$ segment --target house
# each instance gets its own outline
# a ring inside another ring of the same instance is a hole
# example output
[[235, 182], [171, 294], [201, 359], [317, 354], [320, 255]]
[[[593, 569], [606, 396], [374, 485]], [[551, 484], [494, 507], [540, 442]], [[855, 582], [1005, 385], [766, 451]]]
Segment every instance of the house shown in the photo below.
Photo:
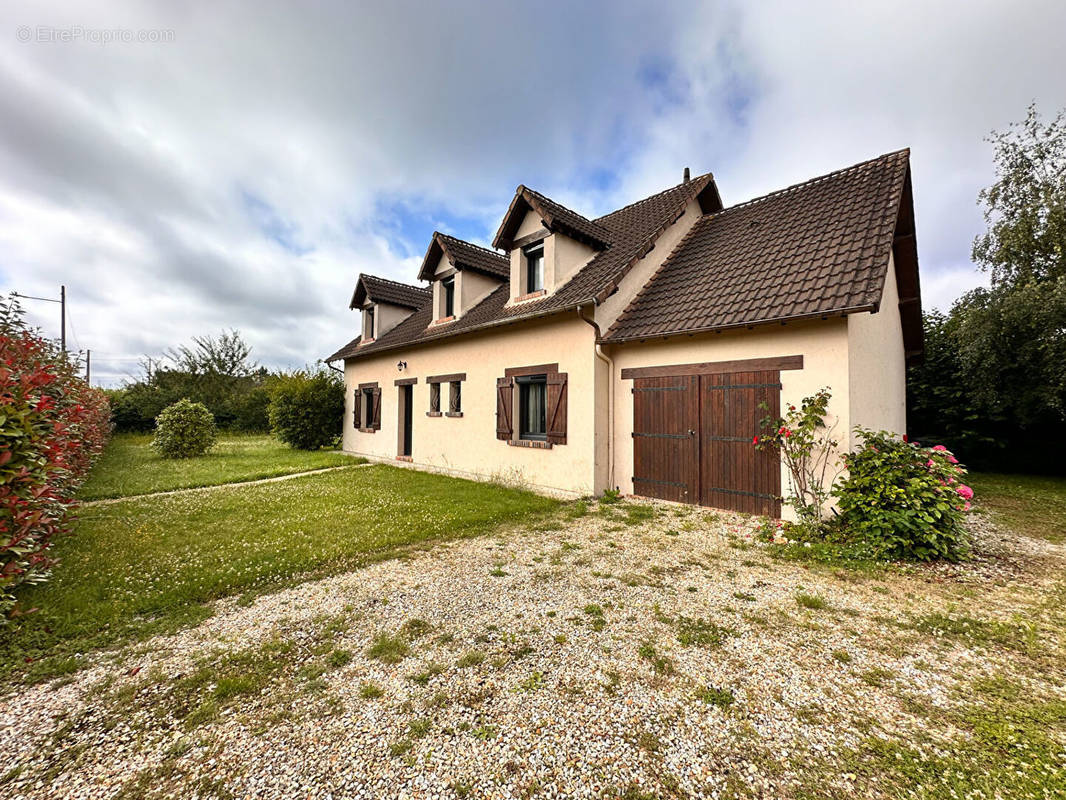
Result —
[[361, 313], [361, 334], [327, 359], [343, 362], [347, 394], [342, 446], [347, 452], [462, 476], [520, 481], [533, 488], [580, 495], [616, 488], [623, 493], [780, 516], [788, 477], [776, 454], [753, 448], [765, 404], [775, 411], [828, 385], [832, 391], [830, 416], [844, 450], [856, 425], [899, 432], [905, 431], [905, 365], [922, 354], [921, 307], [908, 149], [902, 150], [736, 205], [724, 206], [712, 174], [695, 177], [594, 220], [519, 185], [490, 249], [434, 232], [418, 275], [419, 287], [362, 274], [349, 305]]

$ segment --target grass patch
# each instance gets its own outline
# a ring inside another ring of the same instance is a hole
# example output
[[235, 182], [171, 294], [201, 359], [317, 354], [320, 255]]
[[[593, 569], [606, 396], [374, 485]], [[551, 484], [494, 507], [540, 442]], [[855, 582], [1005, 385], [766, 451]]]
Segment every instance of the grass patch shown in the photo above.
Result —
[[1057, 543], [1066, 542], [1066, 478], [1022, 475], [1010, 475], [987, 473], [970, 473], [966, 481], [973, 487], [980, 506], [989, 509], [996, 518], [1016, 533]]
[[701, 618], [696, 619], [680, 616], [676, 622], [678, 632], [677, 637], [679, 642], [684, 646], [716, 647], [720, 646], [726, 637], [735, 632], [731, 629], [720, 626], [710, 621], [706, 621]]
[[711, 705], [724, 709], [729, 707], [736, 701], [732, 690], [718, 688], [713, 686], [707, 685], [698, 689], [696, 693], [696, 698], [702, 702]]
[[104, 454], [79, 492], [79, 500], [92, 500], [133, 496], [178, 489], [205, 487], [286, 475], [335, 466], [350, 466], [367, 461], [331, 451], [298, 451], [268, 435], [222, 434], [210, 452], [202, 457], [183, 459], [164, 459], [150, 447], [152, 434], [117, 434], [111, 440]]
[[485, 661], [486, 657], [484, 653], [480, 651], [474, 650], [465, 653], [456, 662], [458, 667], [465, 668], [480, 665]]
[[912, 618], [911, 628], [926, 635], [956, 639], [972, 645], [986, 646], [996, 645], [1030, 655], [1035, 654], [1039, 647], [1035, 629], [1021, 622], [1010, 623], [977, 619], [966, 615], [953, 615], [937, 612]]
[[362, 698], [367, 699], [376, 699], [382, 697], [385, 693], [383, 689], [371, 682], [365, 682], [360, 687], [359, 693]]
[[829, 606], [826, 600], [820, 596], [804, 593], [798, 593], [795, 598], [798, 605], [803, 608], [811, 610], [826, 610]]
[[[868, 737], [858, 748], [835, 752], [831, 767], [836, 773], [849, 772], [856, 774], [866, 790], [879, 796], [1036, 798], [1061, 796], [1066, 780], [1066, 761], [1063, 757], [1062, 739], [1066, 733], [1066, 700], [1033, 697], [1030, 690], [1006, 680], [982, 678], [969, 689], [972, 701], [949, 713], [951, 723], [964, 731], [947, 746], [921, 736], [906, 742], [880, 737]], [[868, 792], [851, 790], [846, 796], [866, 796]], [[817, 764], [814, 775], [819, 773], [830, 765]]]
[[367, 652], [367, 656], [372, 659], [378, 660], [386, 664], [396, 664], [405, 659], [410, 654], [410, 646], [406, 638], [382, 632], [376, 638]]
[[412, 546], [481, 534], [507, 521], [554, 512], [559, 502], [524, 491], [381, 465], [309, 475], [278, 483], [235, 488], [213, 494], [210, 504], [197, 494], [135, 499], [82, 509], [73, 534], [58, 541], [53, 552], [60, 560], [50, 582], [20, 591], [22, 606], [41, 610], [10, 622], [0, 643], [0, 677], [43, 679], [78, 655], [120, 641], [173, 630], [202, 620], [212, 613], [209, 602], [222, 597], [279, 588], [308, 579], [344, 572], [378, 559], [396, 556]]

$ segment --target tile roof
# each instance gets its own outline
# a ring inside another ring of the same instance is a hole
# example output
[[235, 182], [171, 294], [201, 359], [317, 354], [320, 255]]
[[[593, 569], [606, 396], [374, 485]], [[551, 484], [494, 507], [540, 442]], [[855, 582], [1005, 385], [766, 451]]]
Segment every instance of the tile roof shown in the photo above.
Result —
[[466, 268], [505, 280], [509, 280], [510, 264], [507, 256], [439, 232], [434, 232], [419, 272], [419, 280], [432, 280], [433, 273], [442, 254], [446, 255], [449, 261], [458, 269]]
[[[609, 343], [844, 312], [876, 309], [879, 304], [905, 189], [909, 200], [909, 150], [901, 150], [702, 217], [602, 338]], [[916, 250], [913, 259], [913, 294], [917, 293]]]
[[707, 173], [592, 221], [605, 230], [610, 239], [609, 246], [598, 253], [564, 285], [554, 293], [543, 298], [507, 307], [511, 287], [506, 282], [454, 322], [431, 328], [431, 304], [427, 303], [390, 331], [373, 342], [360, 347], [357, 338], [336, 352], [329, 360], [358, 357], [401, 347], [411, 346], [493, 326], [570, 310], [606, 297], [634, 264], [649, 251], [660, 234], [682, 214], [688, 202], [697, 197], [705, 211], [721, 207], [713, 177]]
[[530, 209], [540, 216], [545, 226], [552, 231], [562, 231], [599, 249], [606, 247], [611, 241], [610, 232], [603, 226], [561, 205], [541, 194], [523, 185], [519, 185], [493, 242], [494, 247], [506, 250], [512, 248], [513, 236]]
[[369, 297], [372, 301], [388, 303], [406, 308], [417, 309], [432, 298], [432, 290], [428, 288], [405, 284], [372, 275], [362, 274], [358, 278], [356, 287], [350, 304], [350, 308], [361, 306], [365, 298]]

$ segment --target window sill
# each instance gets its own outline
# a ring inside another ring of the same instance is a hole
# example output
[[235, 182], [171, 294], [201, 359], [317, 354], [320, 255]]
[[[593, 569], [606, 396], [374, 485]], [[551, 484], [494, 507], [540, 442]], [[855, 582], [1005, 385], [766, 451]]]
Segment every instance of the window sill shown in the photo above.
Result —
[[398, 455], [395, 460], [408, 463], [413, 463], [413, 459], [412, 456]]
[[453, 315], [445, 317], [436, 320], [431, 324], [435, 326], [446, 324], [450, 323], [456, 320], [456, 316]]
[[375, 428], [366, 428], [362, 427], [357, 430], [361, 433], [374, 433], [378, 430]]
[[427, 417], [441, 417], [442, 413], [438, 411], [427, 411], [426, 414]]
[[518, 296], [513, 301], [513, 303], [518, 303], [538, 298], [547, 294], [545, 288], [537, 291]]
[[552, 449], [553, 446], [551, 442], [536, 440], [513, 439], [506, 441], [509, 446], [532, 448], [537, 449]]
[[360, 343], [360, 346], [371, 344], [375, 342], [377, 340], [374, 338], [365, 338], [367, 339], [362, 339]]
[[463, 417], [463, 412], [445, 412], [444, 416], [454, 418], [459, 418]]

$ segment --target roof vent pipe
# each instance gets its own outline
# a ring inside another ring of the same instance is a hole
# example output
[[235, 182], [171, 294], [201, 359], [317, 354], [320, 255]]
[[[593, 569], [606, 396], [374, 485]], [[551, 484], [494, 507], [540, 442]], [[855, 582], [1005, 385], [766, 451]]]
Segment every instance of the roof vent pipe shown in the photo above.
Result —
[[683, 183], [688, 183], [690, 180], [690, 169], [686, 166], [683, 172]]

